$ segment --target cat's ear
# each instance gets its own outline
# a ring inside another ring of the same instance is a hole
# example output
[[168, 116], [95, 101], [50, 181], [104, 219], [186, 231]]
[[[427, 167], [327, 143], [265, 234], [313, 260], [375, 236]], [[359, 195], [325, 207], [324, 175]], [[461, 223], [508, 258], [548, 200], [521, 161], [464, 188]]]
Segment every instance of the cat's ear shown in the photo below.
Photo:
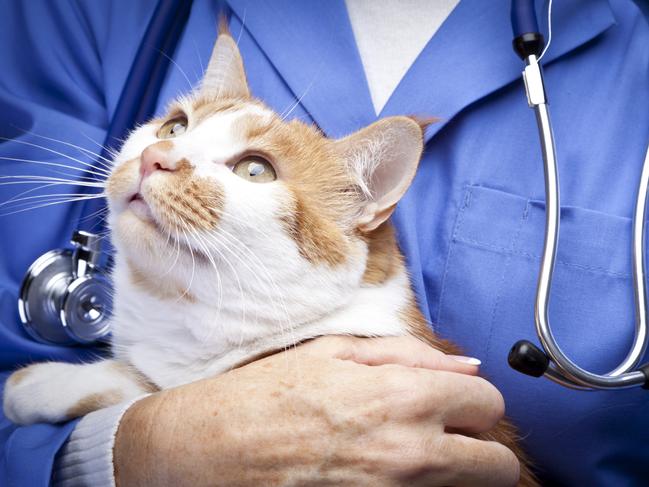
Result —
[[355, 224], [359, 230], [365, 232], [372, 231], [388, 219], [394, 210], [397, 203], [405, 193], [414, 178], [423, 149], [423, 131], [430, 121], [420, 121], [413, 118], [400, 116], [385, 118], [353, 134], [335, 142], [336, 149], [346, 160], [362, 193], [362, 206]]
[[206, 71], [199, 87], [199, 94], [217, 97], [249, 98], [250, 94], [241, 56], [236, 42], [228, 31], [226, 19], [221, 18], [219, 28], [219, 33]]

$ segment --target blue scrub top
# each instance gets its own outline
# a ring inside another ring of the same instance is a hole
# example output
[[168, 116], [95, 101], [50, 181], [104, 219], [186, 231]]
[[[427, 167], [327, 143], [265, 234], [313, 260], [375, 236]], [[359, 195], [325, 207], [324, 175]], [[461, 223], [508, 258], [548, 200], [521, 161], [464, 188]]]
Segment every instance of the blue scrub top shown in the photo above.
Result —
[[[510, 345], [520, 338], [535, 339], [533, 305], [544, 227], [543, 171], [533, 114], [527, 107], [520, 78], [521, 62], [512, 52], [508, 0], [462, 0], [421, 53], [380, 114], [435, 115], [442, 120], [428, 129], [426, 152], [412, 187], [399, 205], [394, 218], [421, 306], [437, 333], [460, 344], [467, 353], [483, 360], [483, 371], [505, 395], [508, 414], [519, 427], [523, 441], [547, 485], [642, 485], [649, 479], [649, 392], [639, 389], [611, 392], [578, 392], [515, 373], [505, 363]], [[564, 350], [580, 365], [602, 373], [613, 368], [626, 355], [634, 329], [630, 252], [631, 216], [643, 158], [649, 137], [649, 25], [632, 0], [565, 0], [554, 4], [553, 43], [545, 58], [547, 84], [557, 142], [562, 191], [561, 234], [550, 312], [556, 337]], [[97, 152], [95, 141], [102, 142], [156, 1], [69, 2], [64, 1], [0, 2], [0, 46], [0, 135], [14, 139], [0, 144], [0, 157], [65, 163], [60, 155], [14, 141], [36, 143], [85, 161], [93, 159], [73, 148], [39, 138], [35, 134], [57, 138]], [[343, 0], [315, 2], [232, 0], [225, 3], [195, 0], [192, 10], [158, 100], [158, 109], [199, 79], [214, 43], [218, 14], [224, 9], [231, 12], [231, 29], [240, 44], [253, 93], [281, 113], [294, 106], [291, 116], [316, 123], [331, 137], [343, 135], [377, 120]], [[5, 376], [17, 365], [43, 359], [86, 360], [95, 351], [41, 345], [31, 341], [19, 326], [16, 304], [19, 282], [30, 263], [45, 251], [65, 245], [71, 230], [79, 225], [83, 204], [53, 206], [0, 218], [0, 366]], [[3, 418], [0, 424], [0, 485], [48, 485], [53, 457], [76, 423], [16, 427]], [[44, 167], [1, 158], [1, 174], [52, 174]], [[0, 202], [19, 192], [14, 186], [0, 186]], [[151, 56], [161, 55], [151, 45]]]

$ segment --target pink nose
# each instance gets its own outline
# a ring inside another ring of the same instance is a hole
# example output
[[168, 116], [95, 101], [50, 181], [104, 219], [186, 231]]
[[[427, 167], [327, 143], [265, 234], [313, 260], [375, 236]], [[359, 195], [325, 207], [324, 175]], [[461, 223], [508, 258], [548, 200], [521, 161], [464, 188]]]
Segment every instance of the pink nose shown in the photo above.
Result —
[[175, 170], [175, 165], [171, 163], [168, 150], [161, 149], [157, 143], [149, 146], [142, 152], [140, 160], [141, 160], [140, 171], [143, 178], [147, 177], [154, 172], [159, 170], [166, 171], [171, 171]]

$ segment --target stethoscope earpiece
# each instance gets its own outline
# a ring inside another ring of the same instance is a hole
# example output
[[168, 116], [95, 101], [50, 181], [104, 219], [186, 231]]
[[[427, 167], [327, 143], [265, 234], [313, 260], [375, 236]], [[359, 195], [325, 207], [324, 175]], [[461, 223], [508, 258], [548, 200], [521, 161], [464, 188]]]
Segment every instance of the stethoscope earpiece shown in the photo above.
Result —
[[75, 231], [71, 241], [76, 248], [55, 250], [48, 252], [35, 261], [29, 268], [21, 286], [19, 302], [19, 315], [25, 329], [33, 338], [42, 343], [63, 345], [86, 344], [93, 343], [105, 337], [110, 331], [109, 319], [112, 307], [111, 283], [98, 264], [100, 253], [100, 240], [98, 236], [85, 231]]

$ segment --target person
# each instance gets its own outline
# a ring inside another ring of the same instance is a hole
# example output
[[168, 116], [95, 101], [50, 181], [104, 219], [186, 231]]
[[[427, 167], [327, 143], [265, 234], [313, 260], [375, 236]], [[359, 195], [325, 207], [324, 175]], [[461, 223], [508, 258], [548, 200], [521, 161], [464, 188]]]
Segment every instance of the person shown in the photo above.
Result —
[[[534, 337], [533, 304], [544, 225], [543, 173], [533, 114], [525, 105], [520, 62], [512, 51], [508, 1], [407, 1], [265, 2], [196, 0], [193, 5], [157, 100], [157, 111], [199, 79], [215, 38], [218, 13], [225, 11], [242, 52], [253, 94], [281, 113], [317, 124], [329, 137], [342, 136], [387, 115], [414, 114], [439, 117], [426, 133], [426, 150], [413, 185], [393, 217], [421, 307], [437, 333], [458, 343], [468, 354], [482, 361], [481, 371], [496, 387], [475, 376], [476, 371], [408, 341], [323, 338], [299, 348], [300, 378], [291, 375], [279, 354], [224, 375], [157, 394], [65, 424], [18, 427], [1, 418], [0, 484], [13, 486], [66, 485], [244, 485], [304, 483], [320, 480], [372, 485], [509, 485], [518, 474], [509, 454], [487, 443], [473, 444], [469, 459], [462, 444], [445, 445], [441, 411], [474, 418], [462, 432], [488, 429], [502, 413], [502, 398], [545, 485], [642, 485], [649, 476], [647, 393], [641, 389], [584, 393], [518, 374], [506, 366], [507, 349], [518, 339]], [[552, 43], [543, 60], [558, 149], [562, 193], [561, 236], [551, 304], [554, 332], [563, 349], [580, 365], [601, 372], [612, 369], [625, 356], [633, 331], [630, 241], [634, 197], [649, 134], [649, 23], [632, 0], [563, 0], [552, 7]], [[47, 174], [17, 159], [66, 162], [58, 155], [20, 142], [54, 147], [39, 134], [94, 150], [102, 143], [142, 38], [158, 2], [21, 2], [5, 0], [1, 7], [0, 106], [2, 174]], [[36, 344], [22, 331], [15, 308], [20, 281], [30, 262], [47, 250], [62, 247], [80, 220], [80, 205], [54, 205], [0, 218], [0, 363], [2, 381], [19, 365], [40, 360], [89, 360], [102, 350]], [[1, 201], [15, 194], [11, 186], [0, 187]]]

